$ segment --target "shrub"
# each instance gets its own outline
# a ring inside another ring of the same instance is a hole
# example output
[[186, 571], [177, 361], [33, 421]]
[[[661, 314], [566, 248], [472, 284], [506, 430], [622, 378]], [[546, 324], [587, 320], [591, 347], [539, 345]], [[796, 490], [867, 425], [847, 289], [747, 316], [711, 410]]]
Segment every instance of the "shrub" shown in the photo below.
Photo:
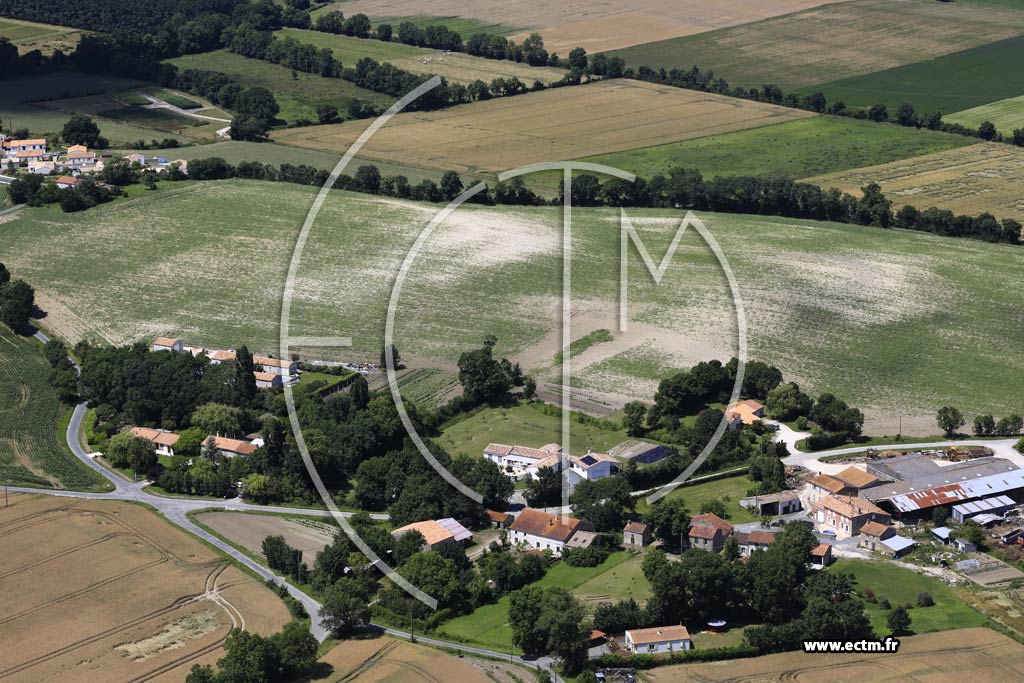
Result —
[[934, 600], [931, 594], [925, 591], [923, 591], [918, 593], [917, 598], [917, 606], [922, 607], [930, 607], [934, 605]]
[[890, 602], [888, 598], [883, 596], [878, 599], [878, 604], [882, 610], [890, 610], [891, 606]]
[[877, 601], [876, 596], [874, 592], [871, 588], [865, 588], [863, 592], [863, 597], [866, 602], [871, 603], [876, 603]]

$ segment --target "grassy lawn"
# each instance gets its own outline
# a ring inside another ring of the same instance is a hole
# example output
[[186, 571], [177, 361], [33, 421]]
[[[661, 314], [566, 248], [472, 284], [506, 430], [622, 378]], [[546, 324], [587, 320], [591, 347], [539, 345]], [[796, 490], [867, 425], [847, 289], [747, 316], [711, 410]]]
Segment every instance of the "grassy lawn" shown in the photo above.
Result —
[[[860, 593], [869, 588], [880, 598], [885, 595], [893, 605], [909, 602], [916, 605], [918, 593], [923, 591], [931, 594], [935, 602], [933, 607], [915, 607], [909, 610], [912, 621], [912, 630], [917, 633], [983, 626], [988, 619], [962, 602], [950, 587], [937, 579], [911, 571], [887, 562], [875, 560], [855, 560], [843, 559], [836, 562], [828, 571], [854, 574], [856, 588]], [[881, 635], [889, 632], [886, 623], [888, 613], [876, 604], [865, 603], [874, 630]]]
[[[622, 599], [633, 597], [639, 601], [649, 598], [650, 590], [640, 570], [641, 558], [631, 552], [621, 551], [612, 554], [602, 565], [592, 568], [570, 566], [560, 562], [551, 567], [541, 580], [531, 585], [538, 587], [557, 587], [565, 589], [578, 596], [603, 596], [607, 599]], [[508, 651], [511, 646], [512, 632], [507, 622], [510, 597], [504, 596], [496, 603], [479, 608], [472, 613], [447, 622], [438, 629], [438, 634], [499, 651]]]
[[[948, 114], [1019, 95], [1024, 91], [1024, 74], [1017, 67], [1024, 58], [1024, 35], [892, 68], [830, 82], [804, 91], [821, 90], [830, 101], [841, 100], [849, 105], [867, 107], [877, 103], [884, 103], [892, 113], [902, 102], [912, 102], [918, 111], [938, 111]], [[961, 122], [957, 117], [949, 117], [950, 121]]]
[[[755, 521], [759, 518], [739, 505], [739, 500], [747, 496], [747, 491], [755, 485], [745, 474], [679, 487], [666, 496], [664, 500], [684, 500], [691, 515], [699, 513], [703, 504], [713, 500], [724, 500], [728, 521], [735, 523]], [[642, 514], [648, 510], [649, 506], [645, 498], [639, 498], [636, 511]]]
[[[444, 429], [443, 435], [435, 440], [453, 456], [460, 455], [480, 457], [488, 443], [498, 443], [536, 447], [561, 441], [561, 417], [554, 414], [545, 414], [539, 404], [523, 403], [510, 408], [493, 408], [485, 409]], [[570, 433], [572, 452], [583, 452], [587, 449], [605, 453], [628, 438], [623, 429], [605, 430], [591, 424], [584, 424], [572, 419]]]
[[222, 50], [212, 52], [188, 55], [169, 60], [181, 69], [192, 68], [218, 71], [238, 78], [244, 87], [263, 86], [273, 93], [281, 109], [278, 117], [290, 123], [303, 119], [317, 121], [316, 106], [322, 104], [334, 105], [344, 117], [348, 103], [354, 98], [387, 106], [394, 102], [393, 98], [358, 87], [343, 79], [327, 78], [315, 74], [295, 72], [287, 67], [245, 57]]
[[1000, 132], [1009, 137], [1013, 130], [1024, 127], [1024, 96], [1018, 96], [986, 104], [945, 116], [944, 120], [977, 129], [983, 122], [988, 121], [992, 122]]
[[59, 401], [56, 392], [49, 383], [51, 369], [42, 352], [41, 345], [35, 340], [16, 336], [0, 323], [0, 481], [11, 484], [51, 488], [67, 488], [85, 490], [101, 490], [102, 484], [98, 476], [76, 459], [66, 445], [64, 432], [68, 422], [68, 411]]
[[663, 145], [592, 157], [586, 160], [621, 168], [648, 177], [658, 173], [665, 174], [673, 166], [697, 169], [706, 177], [752, 174], [777, 175], [799, 178], [883, 163], [972, 144], [976, 140], [943, 133], [893, 126], [883, 126], [870, 122], [837, 117], [821, 116], [812, 118]]

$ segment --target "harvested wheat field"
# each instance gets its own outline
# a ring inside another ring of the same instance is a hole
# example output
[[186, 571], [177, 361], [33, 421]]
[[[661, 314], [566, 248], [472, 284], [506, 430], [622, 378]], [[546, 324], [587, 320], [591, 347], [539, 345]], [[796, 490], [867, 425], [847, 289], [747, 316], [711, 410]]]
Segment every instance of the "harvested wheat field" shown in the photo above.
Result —
[[694, 681], [705, 683], [816, 683], [821, 680], [839, 683], [955, 683], [965, 680], [988, 681], [1024, 681], [1024, 646], [994, 631], [977, 628], [902, 638], [899, 652], [890, 654], [806, 654], [802, 652], [779, 654], [749, 659], [700, 664], [663, 667], [643, 673], [652, 683], [680, 683]]
[[303, 560], [311, 567], [318, 552], [331, 543], [338, 530], [325, 521], [304, 519], [289, 519], [274, 515], [266, 515], [230, 512], [205, 512], [195, 516], [195, 521], [211, 529], [235, 544], [257, 554], [262, 554], [262, 542], [269, 535], [282, 535], [290, 546], [303, 552]]
[[[637, 81], [618, 79], [466, 104], [440, 111], [403, 113], [396, 116], [362, 148], [361, 157], [463, 171], [479, 169], [498, 171], [533, 163], [562, 160], [683, 140], [813, 116], [810, 112]], [[288, 129], [272, 134], [276, 142], [322, 150], [344, 153], [369, 124], [365, 119], [339, 124]]]
[[224, 561], [219, 555], [140, 506], [111, 501], [92, 501], [14, 494], [9, 507], [0, 508], [0, 534], [4, 550], [0, 562], [0, 594], [4, 595], [0, 628], [0, 682], [11, 683], [49, 681], [102, 683], [154, 681], [180, 683], [194, 663], [214, 663], [222, 654], [221, 643], [233, 625], [264, 634], [275, 632], [290, 619], [286, 608], [265, 586]]
[[[331, 666], [332, 672], [327, 676], [313, 680], [334, 683], [447, 683], [451, 681], [461, 683], [482, 683], [533, 680], [532, 675], [520, 667], [500, 666], [486, 666], [491, 663], [475, 662], [445, 654], [433, 649], [383, 637], [370, 639], [347, 641], [335, 647], [320, 659], [320, 664]], [[510, 669], [515, 678], [509, 677]]]
[[737, 86], [761, 88], [766, 82], [778, 85], [785, 91], [913, 63], [1019, 35], [1024, 31], [1024, 11], [1009, 4], [985, 7], [983, 11], [969, 2], [937, 2], [933, 0], [855, 0], [827, 5], [699, 35], [651, 42], [614, 52], [632, 66], [691, 68], [694, 63]]
[[988, 212], [999, 218], [1024, 219], [1024, 149], [1005, 144], [980, 143], [963, 148], [945, 151], [890, 163], [816, 177], [808, 180], [824, 187], [836, 187], [855, 194], [868, 183], [877, 181], [885, 194], [898, 205], [911, 204], [922, 210], [932, 206], [972, 215]]
[[510, 37], [520, 41], [533, 31], [541, 32], [548, 50], [564, 55], [578, 45], [591, 52], [613, 49], [678, 36], [694, 34], [766, 18], [824, 4], [827, 0], [690, 0], [684, 3], [667, 0], [635, 0], [629, 4], [609, 0], [572, 0], [556, 3], [537, 3], [524, 0], [496, 3], [485, 0], [357, 0], [340, 5], [347, 17], [360, 11], [372, 17], [457, 17], [482, 23], [531, 28]]

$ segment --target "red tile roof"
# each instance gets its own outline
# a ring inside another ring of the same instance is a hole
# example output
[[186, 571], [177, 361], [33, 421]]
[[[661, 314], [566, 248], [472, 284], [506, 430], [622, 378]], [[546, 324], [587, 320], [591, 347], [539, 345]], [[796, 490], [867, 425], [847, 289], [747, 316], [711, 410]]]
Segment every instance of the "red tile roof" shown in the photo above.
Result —
[[510, 525], [509, 529], [534, 536], [538, 536], [561, 542], [567, 541], [580, 526], [584, 523], [574, 518], [548, 514], [538, 510], [527, 508], [518, 513], [514, 522]]

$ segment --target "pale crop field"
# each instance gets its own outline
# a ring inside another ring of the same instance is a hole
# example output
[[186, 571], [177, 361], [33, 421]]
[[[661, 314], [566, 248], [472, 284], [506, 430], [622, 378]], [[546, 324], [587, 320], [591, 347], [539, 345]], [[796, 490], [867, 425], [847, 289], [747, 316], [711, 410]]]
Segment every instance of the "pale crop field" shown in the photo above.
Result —
[[510, 36], [519, 42], [533, 31], [541, 32], [547, 49], [565, 56], [572, 49], [581, 45], [590, 53], [679, 36], [694, 34], [783, 14], [823, 4], [826, 0], [693, 0], [683, 3], [666, 0], [635, 0], [626, 4], [609, 0], [571, 0], [564, 2], [539, 3], [520, 0], [496, 4], [487, 0], [354, 0], [334, 5], [348, 16], [361, 12], [373, 17], [387, 18], [396, 24], [403, 17], [457, 17], [482, 23], [532, 27]]
[[[470, 103], [434, 112], [410, 112], [398, 114], [366, 143], [361, 152], [363, 157], [417, 166], [459, 170], [503, 170], [527, 164], [573, 158], [656, 145], [809, 117], [814, 114], [794, 109], [636, 81], [619, 79]], [[276, 131], [272, 136], [275, 141], [311, 149], [344, 152], [370, 124], [365, 120]]]
[[[870, 426], [894, 434], [896, 413], [902, 414], [905, 435], [912, 415], [921, 418], [921, 433], [934, 434], [934, 411], [943, 404], [997, 414], [1021, 410], [1017, 378], [1024, 369], [1020, 276], [1024, 255], [1021, 248], [901, 231], [764, 217], [702, 214], [734, 269], [746, 309], [751, 357], [772, 362], [811, 392], [833, 391], [867, 411]], [[28, 209], [0, 218], [0, 259], [36, 287], [50, 324], [72, 341], [83, 336], [121, 343], [165, 334], [214, 348], [246, 345], [261, 352], [278, 352], [280, 303], [292, 246], [315, 194], [315, 188], [236, 180], [185, 184], [67, 215], [56, 209]], [[466, 206], [435, 231], [412, 264], [396, 311], [395, 342], [411, 367], [453, 368], [460, 354], [493, 333], [499, 338], [498, 352], [516, 359], [541, 379], [557, 378], [561, 280], [561, 209]], [[630, 257], [629, 331], [618, 333], [619, 227], [615, 210], [577, 208], [574, 212], [573, 340], [599, 329], [612, 330], [612, 340], [591, 346], [570, 360], [578, 385], [623, 396], [650, 399], [661, 376], [702, 359], [731, 357], [735, 352], [732, 303], [716, 260], [692, 229], [686, 233], [661, 285], [656, 286], [635, 254]], [[351, 336], [352, 349], [306, 349], [313, 356], [377, 361], [382, 342], [385, 314], [395, 276], [413, 241], [440, 207], [333, 191], [316, 222], [298, 270], [290, 329], [292, 335]], [[634, 225], [656, 261], [661, 259], [682, 217], [675, 211], [630, 210]]]
[[937, 2], [933, 0], [849, 0], [698, 35], [651, 42], [614, 52], [630, 65], [687, 69], [696, 64], [728, 80], [733, 85], [761, 88], [766, 82], [779, 85], [785, 91], [891, 68], [1024, 34], [1024, 12], [1021, 7], [988, 7], [982, 10], [966, 2]]
[[0, 19], [0, 37], [6, 38], [18, 48], [19, 52], [23, 54], [33, 50], [38, 50], [46, 55], [50, 55], [56, 50], [60, 50], [66, 54], [73, 52], [82, 36], [89, 32], [70, 27], [24, 21], [4, 17]]
[[863, 683], [893, 683], [897, 681], [927, 681], [931, 683], [955, 683], [965, 680], [985, 680], [1002, 681], [1021, 680], [1024, 675], [1024, 646], [993, 630], [982, 628], [970, 629], [900, 638], [899, 653], [873, 654], [820, 654], [809, 656], [802, 652], [793, 652], [732, 661], [668, 666], [653, 669], [643, 674], [652, 683], [673, 683], [684, 680], [698, 680], [710, 683], [774, 683], [784, 681], [795, 683], [810, 683], [823, 680], [856, 681]]
[[277, 34], [295, 39], [302, 43], [330, 48], [336, 57], [347, 67], [353, 67], [362, 57], [369, 57], [379, 62], [388, 62], [399, 68], [415, 73], [441, 76], [450, 82], [468, 84], [479, 79], [488, 84], [495, 78], [517, 77], [529, 86], [538, 81], [548, 84], [562, 79], [567, 72], [563, 69], [552, 67], [532, 67], [527, 64], [508, 60], [495, 60], [453, 52], [446, 54], [439, 50], [415, 47], [395, 42], [387, 42], [299, 29], [283, 29]]
[[[9, 507], [0, 508], [0, 527], [4, 535], [4, 552], [0, 560], [0, 587], [5, 601], [0, 626], [0, 679], [16, 683], [58, 680], [79, 683], [119, 680], [181, 682], [194, 664], [212, 664], [223, 655], [222, 642], [234, 626], [265, 635], [278, 631], [291, 618], [283, 603], [259, 581], [228, 563], [210, 549], [139, 505], [109, 501], [95, 501], [11, 494]], [[210, 599], [217, 590], [220, 600]]]
[[971, 215], [988, 212], [999, 218], [1013, 218], [1024, 222], [1024, 194], [1021, 189], [1024, 178], [1024, 149], [1006, 144], [980, 143], [968, 147], [940, 152], [875, 166], [871, 166], [808, 179], [824, 187], [836, 187], [858, 195], [859, 188], [876, 181], [887, 196], [897, 204], [911, 204], [923, 210], [931, 206]]

